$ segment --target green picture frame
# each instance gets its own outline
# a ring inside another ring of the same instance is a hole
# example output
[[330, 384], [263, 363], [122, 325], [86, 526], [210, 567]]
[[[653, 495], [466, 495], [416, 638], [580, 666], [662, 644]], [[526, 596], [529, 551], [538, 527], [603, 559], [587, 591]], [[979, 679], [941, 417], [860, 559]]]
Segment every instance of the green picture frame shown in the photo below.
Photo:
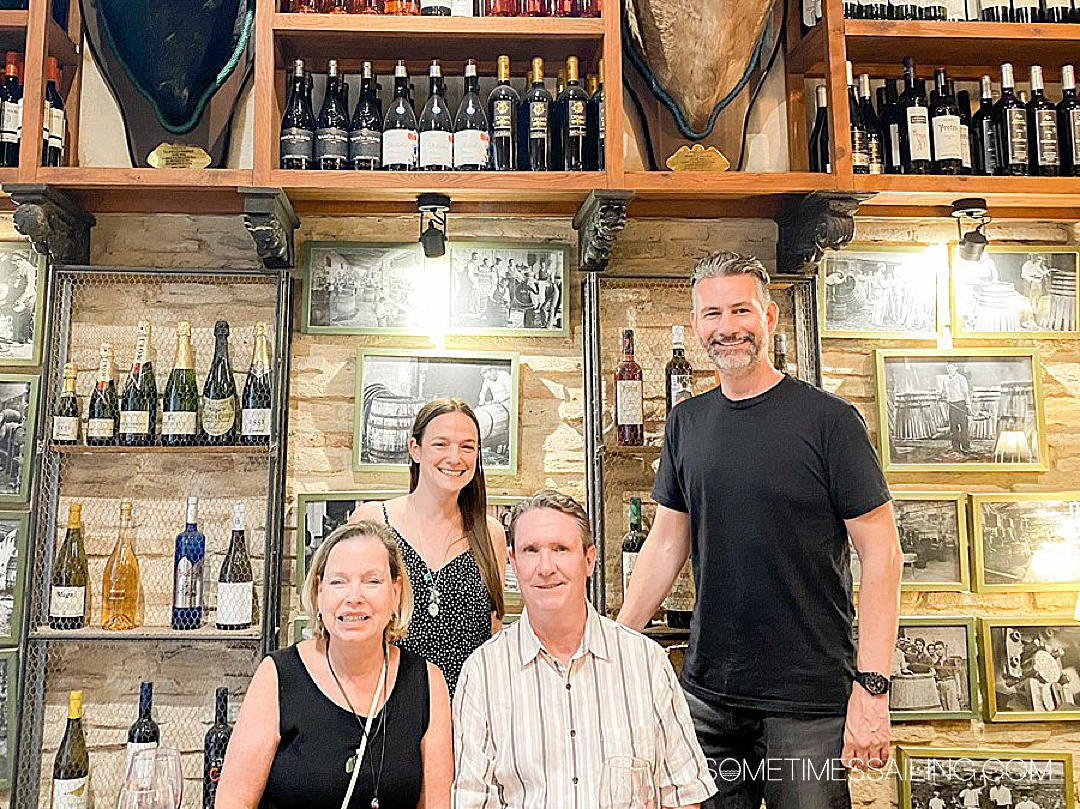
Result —
[[[21, 288], [18, 283], [21, 279], [17, 269], [8, 269], [9, 277], [2, 286], [8, 290], [5, 300], [0, 302], [0, 322], [11, 321], [11, 335], [0, 334], [0, 367], [32, 367], [40, 365], [44, 333], [44, 303], [48, 265], [47, 257], [34, 249], [30, 242], [16, 241], [0, 241], [0, 280], [8, 265], [20, 260], [25, 264], [22, 272], [29, 273], [32, 267], [35, 277], [31, 285], [29, 278]], [[25, 332], [28, 324], [30, 331], [29, 340], [16, 340], [17, 332]], [[27, 294], [32, 289], [35, 296], [32, 302], [27, 300]], [[29, 311], [29, 324], [25, 323]]]
[[4, 736], [4, 743], [0, 749], [0, 790], [10, 789], [14, 763], [12, 756], [17, 729], [16, 724], [18, 673], [18, 648], [0, 649], [0, 701], [0, 716], [5, 721], [6, 732]]
[[407, 467], [407, 440], [413, 419], [424, 403], [438, 397], [451, 396], [463, 399], [471, 405], [481, 425], [481, 442], [485, 473], [493, 476], [517, 474], [518, 465], [519, 354], [510, 352], [484, 351], [442, 351], [362, 348], [357, 351], [354, 413], [353, 472], [399, 471]]
[[[35, 432], [40, 381], [38, 376], [26, 374], [0, 374], [0, 505], [26, 503], [30, 496], [31, 470], [35, 441]], [[6, 385], [12, 385], [15, 389], [9, 390]]]
[[20, 643], [25, 605], [29, 515], [26, 511], [0, 511], [0, 599], [11, 598], [11, 610], [5, 623], [0, 621], [0, 647], [15, 646]]

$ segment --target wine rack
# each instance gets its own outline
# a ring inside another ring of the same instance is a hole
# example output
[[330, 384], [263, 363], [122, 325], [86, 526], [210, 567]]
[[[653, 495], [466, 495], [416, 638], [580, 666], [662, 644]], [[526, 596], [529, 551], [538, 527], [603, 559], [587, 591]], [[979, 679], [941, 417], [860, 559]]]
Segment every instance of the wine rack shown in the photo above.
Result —
[[[286, 272], [251, 270], [167, 270], [58, 266], [49, 269], [42, 390], [36, 443], [38, 474], [32, 496], [24, 636], [13, 807], [48, 807], [53, 757], [63, 731], [68, 690], [83, 690], [93, 796], [99, 806], [113, 804], [122, 785], [125, 735], [137, 712], [140, 681], [155, 681], [155, 717], [161, 728], [161, 744], [180, 749], [185, 780], [183, 807], [201, 806], [203, 736], [212, 723], [215, 687], [229, 687], [232, 718], [262, 654], [277, 646], [282, 546], [285, 409], [291, 293]], [[256, 322], [266, 322], [274, 350], [274, 394], [271, 444], [260, 447], [94, 447], [50, 444], [51, 415], [61, 390], [64, 363], [75, 363], [83, 428], [102, 341], [113, 343], [121, 386], [133, 356], [139, 319], [152, 323], [152, 359], [160, 393], [172, 367], [177, 321], [189, 320], [199, 389], [213, 355], [214, 323], [219, 317], [231, 321], [230, 357], [239, 390], [252, 352]], [[101, 628], [102, 572], [118, 533], [121, 497], [133, 500], [144, 625], [132, 631], [107, 631]], [[88, 626], [78, 630], [53, 630], [47, 624], [53, 554], [64, 534], [68, 504], [81, 502], [90, 602]], [[232, 504], [245, 505], [247, 541], [255, 580], [259, 618], [251, 630], [219, 632], [215, 627], [217, 576], [229, 540]], [[199, 497], [199, 525], [206, 538], [203, 621], [199, 629], [172, 630], [173, 539], [184, 527], [186, 497]]]

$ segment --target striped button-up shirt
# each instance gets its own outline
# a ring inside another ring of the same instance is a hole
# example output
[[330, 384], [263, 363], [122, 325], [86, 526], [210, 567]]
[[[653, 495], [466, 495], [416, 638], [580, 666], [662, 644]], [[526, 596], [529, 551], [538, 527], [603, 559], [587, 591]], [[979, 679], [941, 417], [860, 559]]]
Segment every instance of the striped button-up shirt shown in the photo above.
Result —
[[663, 807], [679, 807], [699, 803], [717, 791], [696, 737], [685, 699], [664, 650], [652, 640], [597, 614], [590, 604], [582, 643], [567, 667], [547, 652], [532, 629], [527, 615], [486, 642], [470, 656], [462, 670], [453, 705], [456, 774], [454, 789], [455, 809], [510, 807], [525, 809], [596, 809], [600, 804], [600, 781], [605, 759], [630, 756], [649, 762]]

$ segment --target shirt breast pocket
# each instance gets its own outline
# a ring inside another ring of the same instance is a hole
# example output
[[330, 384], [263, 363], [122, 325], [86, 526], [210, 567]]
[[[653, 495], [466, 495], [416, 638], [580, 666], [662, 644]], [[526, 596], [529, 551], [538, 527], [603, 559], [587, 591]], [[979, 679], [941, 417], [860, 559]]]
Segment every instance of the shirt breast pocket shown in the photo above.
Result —
[[629, 724], [607, 725], [602, 728], [601, 753], [604, 760], [629, 757], [645, 760], [654, 768], [657, 756], [657, 738], [660, 731], [659, 723], [634, 722]]

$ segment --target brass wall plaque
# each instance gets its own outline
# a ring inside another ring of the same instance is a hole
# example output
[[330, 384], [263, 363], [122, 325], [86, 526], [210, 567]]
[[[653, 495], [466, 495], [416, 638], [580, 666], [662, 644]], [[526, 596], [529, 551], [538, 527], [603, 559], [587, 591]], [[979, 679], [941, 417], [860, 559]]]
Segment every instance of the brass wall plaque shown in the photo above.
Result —
[[183, 144], [160, 143], [147, 157], [147, 161], [153, 168], [194, 169], [201, 169], [211, 165], [212, 159], [208, 153], [200, 147]]
[[666, 162], [667, 167], [673, 171], [703, 171], [720, 172], [727, 171], [731, 164], [723, 154], [713, 146], [707, 148], [700, 144], [695, 144], [691, 146], [682, 145]]

